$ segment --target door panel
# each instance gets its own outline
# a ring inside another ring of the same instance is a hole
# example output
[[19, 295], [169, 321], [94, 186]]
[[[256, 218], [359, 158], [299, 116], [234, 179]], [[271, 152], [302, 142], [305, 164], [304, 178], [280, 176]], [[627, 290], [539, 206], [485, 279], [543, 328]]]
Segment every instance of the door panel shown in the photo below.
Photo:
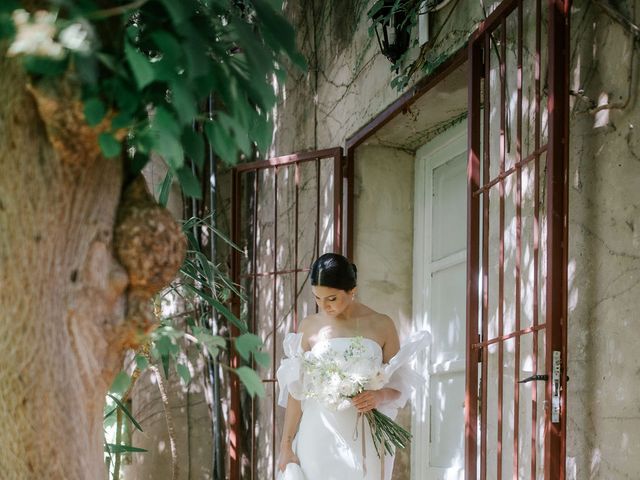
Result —
[[414, 418], [423, 421], [423, 428], [415, 424], [416, 437], [412, 445], [419, 449], [412, 471], [412, 479], [463, 479], [464, 445], [465, 314], [466, 240], [466, 180], [465, 127], [461, 124], [442, 134], [416, 152], [416, 190], [414, 251], [416, 258], [414, 265], [414, 314], [419, 327], [430, 331], [434, 340], [421, 368], [428, 380], [422, 403], [418, 401]]

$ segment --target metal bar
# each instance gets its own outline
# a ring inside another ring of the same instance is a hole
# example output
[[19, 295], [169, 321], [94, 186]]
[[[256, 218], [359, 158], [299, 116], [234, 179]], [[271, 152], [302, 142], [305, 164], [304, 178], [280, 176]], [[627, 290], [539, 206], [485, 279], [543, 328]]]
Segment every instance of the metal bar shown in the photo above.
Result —
[[[276, 350], [277, 340], [277, 311], [278, 297], [277, 293], [278, 267], [278, 180], [279, 166], [274, 167], [274, 231], [273, 264], [274, 272], [273, 279], [272, 336], [273, 345], [272, 350], [271, 377], [274, 373], [273, 370], [277, 362]], [[276, 462], [275, 447], [276, 439], [275, 426], [276, 410], [275, 395], [272, 395], [272, 407], [271, 411], [272, 419], [271, 445], [272, 451], [272, 480], [276, 478]], [[255, 437], [255, 432], [251, 435]]]
[[267, 277], [274, 275], [290, 274], [295, 273], [304, 273], [310, 271], [309, 267], [302, 269], [291, 269], [274, 271], [264, 272], [258, 272], [254, 274], [245, 274], [240, 276], [240, 278]]
[[342, 153], [334, 158], [334, 203], [333, 207], [334, 223], [334, 227], [333, 231], [334, 235], [333, 242], [333, 252], [338, 253], [342, 253], [342, 245], [341, 241], [342, 235], [341, 228], [342, 230], [342, 179], [343, 175], [342, 168]]
[[513, 338], [518, 338], [530, 333], [534, 333], [543, 330], [546, 326], [545, 324], [541, 324], [534, 327], [530, 327], [516, 331], [497, 337], [491, 339], [486, 341], [477, 342], [472, 344], [472, 348], [476, 350], [485, 348], [491, 345], [501, 343]]
[[294, 245], [294, 271], [293, 275], [294, 279], [294, 331], [298, 332], [298, 263], [299, 231], [299, 199], [300, 177], [300, 170], [299, 163], [294, 163], [294, 170], [295, 198], [294, 228], [295, 232]]
[[534, 161], [543, 153], [547, 151], [547, 145], [545, 145], [533, 152], [522, 160], [518, 161], [510, 168], [499, 174], [493, 179], [486, 182], [473, 193], [473, 194], [477, 196], [493, 187], [506, 179], [506, 178], [515, 173], [521, 168]]
[[477, 414], [478, 365], [476, 358], [469, 354], [472, 340], [477, 338], [478, 326], [478, 290], [479, 258], [478, 240], [479, 234], [479, 200], [472, 195], [480, 181], [479, 175], [480, 129], [480, 79], [482, 75], [482, 50], [480, 44], [470, 43], [468, 56], [471, 60], [469, 68], [469, 88], [468, 99], [469, 107], [468, 128], [469, 132], [468, 141], [467, 185], [468, 189], [467, 204], [467, 279], [466, 283], [467, 301], [466, 322], [467, 336], [465, 414], [465, 479], [470, 480], [475, 480], [477, 475], [477, 431], [478, 427]]
[[235, 169], [241, 172], [252, 170], [265, 169], [297, 163], [315, 160], [319, 158], [329, 158], [341, 154], [341, 147], [335, 147], [328, 149], [297, 153], [289, 155], [271, 158], [267, 160], [242, 164], [236, 166]]
[[321, 196], [320, 192], [321, 188], [321, 166], [320, 159], [316, 159], [316, 207], [317, 205], [316, 212], [316, 260], [320, 255], [320, 238], [321, 240], [320, 231], [320, 202]]
[[353, 261], [354, 249], [354, 197], [354, 180], [355, 176], [354, 167], [355, 148], [348, 148], [346, 155], [346, 173], [347, 185], [346, 206], [344, 207], [346, 210], [346, 228], [345, 232], [346, 240], [346, 257]]
[[[230, 456], [229, 476], [230, 480], [240, 480], [241, 452], [240, 440], [241, 436], [240, 427], [241, 424], [240, 419], [241, 412], [240, 407], [240, 387], [237, 375], [231, 374], [229, 379], [230, 387], [229, 432], [229, 458]], [[239, 241], [240, 237], [239, 213], [240, 199], [240, 175], [235, 169], [232, 173], [232, 233], [234, 242]], [[233, 248], [231, 252], [232, 262], [231, 261], [232, 277], [237, 284], [239, 280], [239, 253]], [[235, 368], [239, 366], [239, 359], [237, 351], [232, 347], [230, 350], [230, 367]], [[238, 317], [240, 312], [240, 300], [235, 294], [232, 298], [232, 310]], [[234, 336], [238, 334], [238, 329], [231, 323], [230, 330], [231, 335]]]
[[[537, 327], [539, 323], [539, 247], [540, 229], [539, 225], [540, 199], [540, 156], [536, 155], [534, 167], [535, 171], [534, 178], [534, 221], [533, 256], [534, 260], [533, 309], [533, 327]], [[536, 0], [535, 28], [536, 28], [534, 78], [535, 85], [534, 116], [534, 147], [537, 152], [540, 146], [541, 124], [540, 106], [541, 100], [541, 0]], [[532, 387], [532, 417], [531, 440], [531, 479], [536, 478], [537, 462], [537, 392], [538, 388], [535, 383]], [[539, 335], [536, 331], [533, 336], [533, 373], [538, 374], [538, 361]]]
[[[552, 379], [553, 367], [553, 351], [561, 352], [561, 383], [560, 387], [561, 409], [559, 422], [554, 423], [547, 411], [545, 445], [545, 479], [561, 480], [565, 479], [566, 403], [566, 357], [565, 342], [567, 291], [567, 224], [568, 126], [569, 56], [569, 0], [549, 0], [549, 38], [548, 42], [549, 54], [549, 95], [548, 99], [549, 121], [549, 147], [547, 161], [547, 279], [546, 296], [547, 300], [546, 365], [547, 372]], [[548, 382], [545, 399], [550, 410], [552, 405], [554, 389], [554, 382]]]
[[494, 31], [498, 26], [517, 6], [517, 0], [504, 0], [496, 7], [494, 11], [481, 22], [478, 27], [469, 38], [469, 42], [472, 42], [485, 35]]
[[[504, 175], [506, 150], [506, 20], [504, 16], [501, 21], [499, 70], [500, 84], [500, 120], [499, 165], [500, 173]], [[505, 226], [505, 192], [504, 181], [500, 181], [499, 186], [499, 241], [500, 245], [499, 254], [498, 289], [499, 300], [498, 305], [498, 330], [501, 336], [504, 335], [504, 287], [505, 265], [504, 236]], [[502, 480], [502, 465], [503, 461], [502, 454], [504, 395], [504, 343], [499, 341], [498, 348], [498, 397], [497, 460], [497, 479]]]
[[[521, 268], [522, 246], [522, 170], [518, 165], [516, 183], [516, 238], [515, 281], [515, 330], [519, 331], [521, 327]], [[522, 156], [522, 138], [523, 66], [522, 62], [523, 46], [523, 7], [522, 0], [518, 0], [517, 13], [517, 84], [516, 127], [516, 165], [520, 164]], [[519, 468], [519, 451], [520, 387], [519, 383], [520, 377], [520, 335], [514, 338], [515, 345], [514, 352], [514, 435], [513, 470], [512, 474], [513, 480], [518, 480]]]
[[[253, 250], [251, 271], [254, 273], [257, 271], [258, 247], [258, 205], [260, 197], [259, 178], [259, 170], [254, 172], [254, 185], [252, 225], [252, 229], [251, 234], [253, 238], [252, 243]], [[252, 289], [252, 296], [253, 300], [251, 322], [251, 330], [254, 334], [257, 330], [257, 316], [258, 290], [257, 286], [258, 278], [254, 275], [251, 277]], [[255, 435], [251, 435], [252, 451], [252, 477], [255, 478], [255, 468], [256, 448], [257, 450]], [[252, 398], [252, 423], [255, 423], [256, 413], [255, 399]]]
[[[483, 183], [487, 182], [490, 177], [490, 119], [491, 99], [490, 95], [491, 39], [489, 35], [484, 35], [484, 79], [483, 142], [484, 147], [483, 162]], [[486, 340], [488, 336], [488, 329], [489, 317], [488, 313], [489, 295], [489, 253], [490, 197], [488, 188], [483, 195], [483, 227], [482, 250], [482, 279], [483, 291], [482, 314], [482, 340]], [[488, 373], [489, 351], [486, 347], [482, 352], [481, 423], [481, 479], [486, 480], [487, 474], [487, 455], [488, 437], [487, 430], [488, 386]]]

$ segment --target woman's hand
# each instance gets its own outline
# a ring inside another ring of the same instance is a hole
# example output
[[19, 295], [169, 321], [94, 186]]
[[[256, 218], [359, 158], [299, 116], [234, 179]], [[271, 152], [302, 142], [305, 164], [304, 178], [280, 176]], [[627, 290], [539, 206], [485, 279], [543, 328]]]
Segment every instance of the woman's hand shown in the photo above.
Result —
[[300, 464], [300, 462], [298, 458], [291, 448], [282, 449], [278, 458], [278, 467], [280, 471], [284, 471], [287, 465], [287, 464], [291, 463]]
[[359, 413], [365, 413], [374, 409], [378, 407], [384, 400], [385, 396], [383, 390], [366, 390], [352, 398], [352, 403], [356, 408]]

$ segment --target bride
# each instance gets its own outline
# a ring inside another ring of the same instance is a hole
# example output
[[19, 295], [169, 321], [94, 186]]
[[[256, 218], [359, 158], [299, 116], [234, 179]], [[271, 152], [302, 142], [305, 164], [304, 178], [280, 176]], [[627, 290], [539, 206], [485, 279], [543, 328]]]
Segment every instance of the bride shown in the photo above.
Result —
[[[355, 300], [357, 268], [341, 255], [329, 253], [321, 256], [314, 262], [310, 274], [312, 290], [320, 312], [306, 318], [300, 323], [298, 333], [289, 333], [284, 339], [284, 358], [276, 375], [280, 386], [279, 404], [286, 408], [278, 465], [281, 480], [390, 480], [393, 463], [392, 454], [378, 456], [368, 423], [361, 414], [376, 409], [392, 418], [405, 403], [412, 389], [424, 379], [411, 371], [407, 364], [415, 353], [426, 348], [430, 336], [425, 332], [417, 335], [401, 348], [395, 325], [390, 318]], [[366, 370], [383, 372], [382, 381], [368, 383], [362, 392], [349, 399], [336, 399], [322, 393], [321, 377], [310, 375], [309, 365], [324, 358], [336, 359], [340, 362]]]

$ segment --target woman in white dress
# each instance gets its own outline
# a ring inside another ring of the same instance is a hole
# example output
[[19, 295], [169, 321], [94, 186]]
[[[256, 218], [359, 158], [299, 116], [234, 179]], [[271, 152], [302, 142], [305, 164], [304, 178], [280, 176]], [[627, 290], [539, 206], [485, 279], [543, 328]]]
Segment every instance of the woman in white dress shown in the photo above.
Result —
[[[424, 333], [415, 337], [401, 349], [395, 325], [389, 317], [373, 310], [355, 299], [357, 274], [356, 267], [340, 254], [324, 254], [314, 262], [310, 275], [312, 290], [320, 311], [306, 318], [300, 323], [298, 333], [287, 334], [284, 343], [285, 357], [277, 373], [280, 390], [279, 404], [286, 408], [278, 465], [281, 480], [390, 480], [394, 458], [388, 454], [378, 457], [368, 424], [360, 414], [376, 409], [392, 418], [405, 403], [413, 386], [422, 379], [409, 370], [407, 363], [414, 354], [428, 345], [428, 334]], [[384, 383], [365, 390], [341, 404], [327, 402], [325, 398], [308, 394], [311, 390], [318, 389], [304, 373], [304, 364], [311, 359], [320, 359], [327, 355], [353, 365], [357, 363], [368, 371], [384, 369]]]

